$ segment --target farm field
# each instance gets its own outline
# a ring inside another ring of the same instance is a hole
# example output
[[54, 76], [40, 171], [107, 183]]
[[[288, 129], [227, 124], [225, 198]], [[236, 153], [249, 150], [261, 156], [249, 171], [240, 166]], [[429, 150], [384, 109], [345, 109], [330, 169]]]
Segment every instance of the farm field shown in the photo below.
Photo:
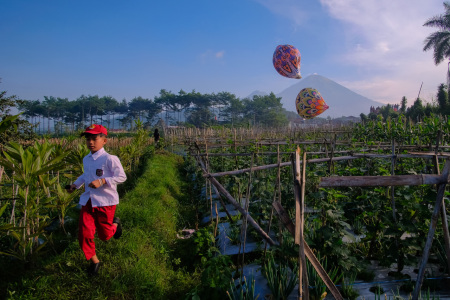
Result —
[[[441, 299], [448, 297], [449, 292], [445, 290], [448, 265], [443, 227], [440, 221], [447, 222], [441, 215], [434, 225], [430, 227], [430, 219], [437, 200], [436, 187], [430, 184], [416, 183], [392, 184], [348, 184], [326, 185], [339, 176], [349, 176], [347, 181], [371, 179], [394, 175], [412, 179], [419, 174], [437, 174], [442, 171], [447, 157], [448, 124], [443, 119], [429, 118], [422, 123], [414, 125], [403, 119], [385, 123], [380, 121], [337, 130], [292, 130], [281, 140], [279, 135], [269, 131], [261, 134], [249, 131], [237, 134], [231, 130], [219, 132], [186, 133], [191, 155], [203, 169], [198, 176], [203, 178], [207, 187], [204, 193], [208, 207], [204, 223], [209, 220], [222, 243], [222, 249], [232, 253], [240, 263], [240, 267], [249, 262], [244, 257], [261, 255], [258, 265], [263, 266], [269, 255], [275, 255], [278, 264], [286, 265], [290, 272], [296, 270], [293, 265], [298, 261], [299, 254], [292, 237], [276, 217], [274, 202], [280, 203], [291, 220], [296, 220], [295, 184], [292, 169], [292, 155], [298, 146], [305, 162], [304, 175], [301, 181], [304, 203], [304, 239], [322, 263], [330, 267], [326, 271], [331, 274], [336, 271], [333, 281], [342, 282], [348, 286], [361, 289], [361, 297], [365, 292], [374, 291], [378, 285], [390, 287], [382, 293], [391, 296], [402, 296], [408, 298], [416, 285], [417, 272], [423, 275], [422, 291], [441, 292]], [[311, 267], [308, 272], [310, 286], [324, 286]], [[427, 255], [427, 264], [421, 264], [424, 246], [433, 240], [433, 245]], [[326, 289], [309, 288], [315, 297], [320, 297]], [[279, 245], [266, 253], [267, 245], [273, 243]], [[443, 201], [448, 205], [447, 191]], [[235, 205], [229, 205], [229, 199], [236, 201]], [[227, 204], [219, 203], [221, 197]], [[430, 236], [430, 228], [436, 231]], [[239, 216], [244, 220], [236, 222]], [[217, 196], [218, 188], [222, 197]]]
[[[126, 142], [108, 150], [120, 157], [129, 177], [121, 191], [122, 199], [117, 213], [126, 220], [124, 239], [99, 245], [106, 262], [105, 272], [93, 281], [86, 281], [83, 260], [76, 241], [77, 196], [68, 194], [61, 188], [81, 173], [80, 160], [87, 152], [73, 140], [44, 140], [32, 145], [12, 144], [5, 146], [2, 162], [0, 226], [1, 263], [8, 272], [2, 274], [2, 297], [13, 299], [51, 297], [123, 298], [184, 299], [237, 299], [259, 295], [260, 299], [270, 295], [284, 300], [297, 294], [299, 276], [309, 287], [309, 299], [336, 298], [336, 293], [347, 299], [370, 299], [383, 296], [408, 299], [417, 284], [415, 279], [422, 274], [421, 297], [446, 299], [448, 292], [445, 288], [449, 270], [444, 226], [450, 203], [442, 176], [448, 176], [446, 162], [449, 155], [450, 123], [445, 119], [430, 116], [418, 124], [401, 118], [384, 122], [380, 120], [344, 127], [277, 129], [248, 128], [168, 129], [157, 150], [149, 140], [149, 133], [141, 128]], [[252, 288], [250, 267], [261, 274]], [[443, 200], [446, 208], [434, 212], [439, 199]], [[324, 285], [321, 272], [326, 272], [330, 282]], [[406, 175], [381, 182], [366, 182]], [[80, 286], [88, 287], [90, 293], [85, 295]], [[302, 248], [307, 259], [302, 264]], [[244, 279], [243, 286], [232, 284]], [[383, 286], [399, 290], [381, 290]], [[421, 264], [425, 253], [427, 264]]]

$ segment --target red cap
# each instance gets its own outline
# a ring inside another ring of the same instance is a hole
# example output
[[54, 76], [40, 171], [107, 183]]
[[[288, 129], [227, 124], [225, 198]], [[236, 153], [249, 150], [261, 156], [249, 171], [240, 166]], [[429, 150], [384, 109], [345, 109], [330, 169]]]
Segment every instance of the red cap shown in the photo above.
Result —
[[91, 126], [87, 127], [83, 133], [81, 134], [82, 136], [86, 134], [98, 134], [103, 133], [101, 134], [107, 135], [107, 130], [104, 126], [97, 124], [92, 124]]

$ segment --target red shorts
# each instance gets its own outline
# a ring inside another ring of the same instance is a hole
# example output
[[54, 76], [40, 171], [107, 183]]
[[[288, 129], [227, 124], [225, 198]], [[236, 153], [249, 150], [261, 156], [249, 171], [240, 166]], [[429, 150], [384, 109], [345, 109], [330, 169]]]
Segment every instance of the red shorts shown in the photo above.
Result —
[[97, 229], [99, 239], [104, 241], [108, 240], [113, 236], [116, 231], [117, 227], [113, 225], [113, 220], [116, 208], [116, 205], [100, 207], [92, 207], [91, 200], [89, 199], [85, 206], [82, 206], [79, 219], [79, 230], [78, 237], [80, 246], [85, 255], [86, 259], [88, 260], [96, 254], [95, 250], [94, 236]]

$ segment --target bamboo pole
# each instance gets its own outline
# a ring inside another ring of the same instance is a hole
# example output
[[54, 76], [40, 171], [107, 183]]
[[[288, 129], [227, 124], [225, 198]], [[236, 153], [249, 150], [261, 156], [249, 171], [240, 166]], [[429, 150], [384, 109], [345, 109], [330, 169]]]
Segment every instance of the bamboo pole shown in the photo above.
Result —
[[[247, 218], [248, 223], [253, 226], [256, 232], [272, 246], [276, 244], [270, 237], [259, 225], [251, 216], [250, 214], [246, 213], [242, 206], [237, 203], [235, 199], [229, 193], [214, 177], [208, 176], [207, 177], [211, 182], [217, 188], [219, 192], [223, 194], [228, 201], [241, 213], [244, 218]], [[202, 162], [199, 157], [198, 161], [204, 173], [206, 173], [206, 170], [203, 162]]]
[[[245, 156], [250, 156], [254, 154], [252, 153], [209, 153], [210, 158], [211, 157], [215, 156], [224, 157]], [[280, 154], [289, 155], [293, 153], [291, 152], [258, 152], [258, 155], [260, 155], [275, 156]], [[308, 152], [308, 154], [313, 155], [326, 155], [327, 157], [327, 152], [318, 151], [316, 152]], [[346, 153], [350, 153], [353, 151], [348, 151], [342, 150], [344, 151], [335, 151], [334, 153], [344, 154]], [[206, 156], [205, 152], [198, 155], [201, 156]]]
[[[343, 156], [330, 158], [326, 158], [312, 159], [307, 160], [307, 163], [320, 163], [327, 162], [331, 160], [334, 161], [339, 161], [352, 160], [364, 158], [381, 158], [392, 159], [392, 154], [386, 155], [381, 155], [359, 154], [354, 154], [351, 156]], [[246, 173], [250, 171], [250, 168], [243, 169], [231, 171], [212, 173], [207, 176], [220, 177], [230, 175], [236, 175]], [[435, 155], [412, 155], [404, 154], [402, 155], [396, 155], [395, 158], [431, 158]], [[269, 164], [267, 165], [252, 167], [252, 171], [257, 171], [270, 169], [277, 168], [279, 164]], [[291, 162], [283, 162], [279, 165], [282, 167], [286, 167], [291, 165]], [[450, 157], [448, 156], [439, 156], [442, 157]], [[206, 176], [205, 174], [202, 176]]]
[[[277, 185], [278, 197], [278, 201], [281, 205], [281, 159], [279, 153], [277, 156], [277, 162], [278, 166], [277, 171]], [[282, 230], [281, 221], [279, 221], [279, 241], [281, 245], [283, 242]], [[277, 145], [277, 152], [279, 152], [279, 145]]]
[[[304, 231], [304, 213], [305, 205], [304, 201], [305, 195], [306, 173], [306, 152], [303, 153], [302, 168], [301, 182], [300, 215], [300, 233], [299, 256], [299, 261], [301, 262], [303, 275], [304, 279], [304, 295], [305, 299], [309, 299], [309, 287], [307, 270], [305, 254]], [[298, 148], [298, 159], [299, 161], [300, 152]], [[300, 172], [300, 169], [296, 170]]]
[[[301, 174], [300, 167], [300, 150], [297, 145], [297, 149], [295, 153], [292, 157], [292, 167], [293, 175], [294, 183], [293, 181], [294, 186], [295, 208], [295, 231], [294, 240], [295, 244], [301, 244], [300, 241], [303, 237], [301, 227], [301, 201], [300, 196], [301, 192], [300, 179]], [[299, 266], [298, 275], [299, 279], [298, 296], [301, 300], [304, 294], [303, 289], [303, 262], [301, 258], [300, 250], [301, 246], [299, 246]]]
[[215, 203], [216, 220], [215, 225], [214, 232], [214, 236], [215, 238], [217, 234], [217, 230], [219, 221], [219, 215], [217, 207], [217, 203]]
[[404, 175], [382, 176], [344, 176], [322, 177], [318, 187], [352, 187], [387, 186], [405, 186], [412, 185], [435, 184], [447, 183], [449, 179], [445, 176], [441, 175], [421, 174], [423, 175]]
[[[228, 211], [224, 202], [220, 194], [217, 189], [213, 184], [212, 187], [213, 189], [214, 187], [215, 195], [216, 193], [218, 199], [227, 215], [228, 219], [229, 219], [230, 223], [233, 223], [233, 221], [232, 217]], [[212, 210], [211, 212], [211, 223], [212, 221]], [[199, 152], [200, 150], [197, 146], [197, 151]], [[206, 165], [205, 167], [206, 169], [208, 165]], [[205, 170], [208, 172], [208, 169]], [[211, 200], [212, 202], [212, 198], [211, 196]], [[206, 189], [205, 192], [206, 194]]]
[[[343, 298], [339, 291], [330, 278], [316, 257], [311, 249], [305, 241], [305, 254], [317, 272], [320, 277], [323, 281], [332, 294], [335, 299], [339, 300], [343, 300]], [[273, 203], [273, 206], [279, 217], [281, 221], [293, 237], [295, 237], [295, 227], [290, 218], [288, 214], [284, 209], [278, 201]]]
[[[449, 232], [447, 216], [445, 204], [445, 201], [442, 201], [442, 205], [440, 214], [441, 216], [442, 225], [444, 240], [445, 249], [447, 258], [447, 264], [449, 275], [450, 273], [450, 236]], [[440, 174], [439, 161], [437, 155], [435, 155], [433, 161], [434, 165], [435, 173], [439, 175]], [[441, 135], [441, 131], [439, 129], [436, 141], [435, 153], [437, 153], [438, 152]]]
[[[241, 275], [241, 280], [242, 280], [244, 269], [245, 259], [244, 261], [245, 255], [246, 240], [247, 234], [247, 218], [244, 218], [241, 229], [241, 237], [243, 237], [242, 242], [242, 254]], [[250, 198], [250, 193], [252, 177], [252, 172], [250, 172], [249, 175], [249, 181], [247, 187], [245, 205], [245, 211], [248, 215]], [[252, 155], [251, 163], [250, 167], [252, 168], [254, 162], [254, 158]]]
[[[210, 221], [212, 225], [213, 215], [213, 208], [211, 190], [210, 183], [206, 178], [205, 189], [205, 196], [207, 200], [208, 198], [208, 187], [209, 187], [210, 205]], [[208, 148], [208, 144], [205, 139], [205, 150], [206, 154], [205, 167], [208, 172], [209, 169], [209, 163]]]
[[424, 276], [425, 270], [429, 255], [437, 223], [438, 215], [440, 211], [444, 198], [445, 189], [448, 182], [449, 177], [450, 173], [450, 160], [447, 160], [443, 172], [443, 177], [447, 178], [447, 181], [443, 182], [438, 185], [438, 191], [434, 208], [432, 215], [428, 233], [426, 243], [423, 252], [423, 254], [418, 273], [415, 288], [413, 292], [412, 300], [416, 300], [418, 299]]
[[[394, 186], [391, 186], [391, 200], [393, 212], [393, 219], [396, 224], [397, 222], [396, 211], [395, 194], [395, 190]], [[392, 143], [392, 150], [391, 169], [391, 176], [394, 176], [395, 174], [396, 157], [395, 156], [395, 141], [393, 138]], [[398, 244], [398, 240], [396, 238], [396, 244]]]

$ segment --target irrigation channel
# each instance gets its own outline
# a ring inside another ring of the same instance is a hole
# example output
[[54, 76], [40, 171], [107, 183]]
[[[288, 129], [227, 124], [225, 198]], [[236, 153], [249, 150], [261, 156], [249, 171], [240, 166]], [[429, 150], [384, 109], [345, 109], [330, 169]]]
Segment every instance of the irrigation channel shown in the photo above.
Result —
[[[375, 299], [374, 286], [386, 297], [422, 298], [426, 290], [421, 290], [425, 285], [438, 287], [432, 294], [442, 299], [450, 299], [449, 280], [450, 260], [437, 260], [436, 248], [432, 248], [433, 240], [442, 246], [440, 254], [450, 258], [450, 244], [445, 199], [445, 190], [450, 178], [450, 156], [449, 147], [438, 133], [434, 144], [422, 145], [399, 144], [395, 141], [364, 143], [352, 140], [348, 131], [342, 130], [314, 131], [315, 140], [303, 140], [300, 132], [269, 132], [264, 135], [252, 130], [230, 131], [221, 134], [210, 130], [185, 129], [168, 132], [169, 145], [184, 144], [188, 155], [195, 159], [204, 179], [203, 197], [210, 212], [201, 221], [213, 224], [218, 247], [223, 255], [237, 256], [241, 274], [255, 279], [257, 291], [262, 299], [271, 293], [261, 270], [261, 265], [246, 264], [245, 256], [257, 253], [264, 258], [271, 247], [285, 249], [288, 243], [287, 236], [291, 236], [297, 246], [294, 259], [298, 265], [298, 284], [288, 299], [310, 299], [310, 293], [317, 281], [308, 283], [308, 272], [315, 271], [329, 291], [326, 299], [343, 299], [341, 282], [332, 282], [335, 277], [328, 274], [331, 269], [321, 257], [336, 255], [336, 253], [318, 252], [335, 247], [349, 248], [357, 252], [367, 252], [356, 260], [366, 260], [354, 264], [376, 275], [368, 281], [354, 279], [346, 284], [358, 291], [361, 299]], [[334, 227], [328, 223], [333, 220], [344, 228], [337, 236], [340, 240], [327, 248], [317, 244], [308, 245], [307, 240], [325, 240], [317, 236], [325, 233], [323, 226]], [[418, 206], [425, 212], [419, 216], [407, 215], [408, 207]], [[412, 227], [406, 228], [402, 222], [411, 219], [414, 226], [422, 228], [422, 232], [415, 232]], [[389, 219], [391, 228], [387, 230], [380, 219]], [[350, 207], [360, 213], [354, 214], [344, 210]], [[345, 209], [339, 212], [333, 210], [340, 205]], [[348, 216], [342, 219], [337, 218], [338, 213]], [[390, 256], [391, 260], [381, 261], [384, 256]], [[418, 201], [417, 193], [426, 198]], [[289, 136], [282, 141], [276, 136]], [[384, 198], [378, 203], [374, 196]], [[428, 198], [431, 190], [434, 199]], [[317, 200], [322, 194], [326, 199]], [[341, 205], [341, 201], [352, 205]], [[383, 253], [387, 248], [391, 253]]]

